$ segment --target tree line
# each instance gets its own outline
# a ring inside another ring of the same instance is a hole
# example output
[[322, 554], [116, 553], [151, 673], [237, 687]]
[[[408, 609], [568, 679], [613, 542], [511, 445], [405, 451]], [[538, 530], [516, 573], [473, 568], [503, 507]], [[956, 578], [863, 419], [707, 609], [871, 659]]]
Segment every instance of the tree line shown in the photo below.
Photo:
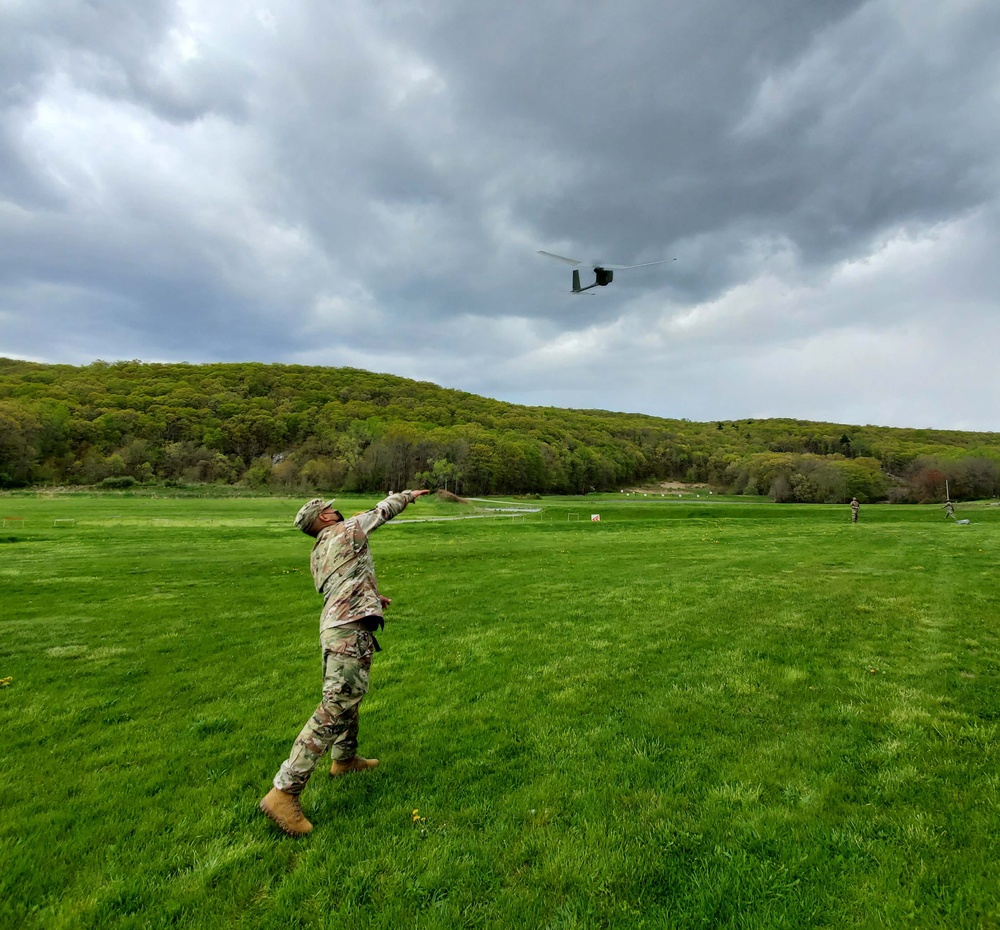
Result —
[[723, 492], [770, 496], [777, 501], [840, 502], [856, 496], [863, 501], [926, 501], [943, 499], [946, 481], [956, 500], [1000, 495], [1000, 434], [845, 425], [786, 419], [691, 422], [636, 414], [514, 405], [424, 382], [348, 368], [247, 363], [193, 365], [98, 361], [82, 367], [0, 359], [0, 488], [48, 485], [218, 484], [296, 492], [327, 490], [385, 491], [416, 485], [439, 487], [458, 494], [527, 493], [575, 494], [667, 480], [707, 484]]

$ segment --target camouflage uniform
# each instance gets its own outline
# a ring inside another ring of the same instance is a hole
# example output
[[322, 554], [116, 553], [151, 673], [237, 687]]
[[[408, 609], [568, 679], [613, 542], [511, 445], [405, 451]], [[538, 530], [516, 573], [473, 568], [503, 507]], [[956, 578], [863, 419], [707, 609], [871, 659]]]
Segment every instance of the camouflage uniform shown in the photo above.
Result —
[[359, 707], [368, 689], [372, 655], [379, 648], [373, 632], [384, 625], [383, 611], [368, 541], [370, 533], [403, 511], [414, 499], [412, 492], [405, 491], [388, 496], [373, 509], [321, 530], [312, 551], [310, 562], [316, 590], [325, 597], [320, 622], [320, 638], [323, 661], [323, 699], [296, 739], [289, 758], [283, 763], [273, 782], [275, 788], [296, 795], [301, 793], [317, 764], [329, 748], [333, 760], [346, 761], [356, 756]]
[[851, 501], [852, 520], [852, 524], [858, 522], [859, 512], [860, 508], [860, 504], [856, 498]]

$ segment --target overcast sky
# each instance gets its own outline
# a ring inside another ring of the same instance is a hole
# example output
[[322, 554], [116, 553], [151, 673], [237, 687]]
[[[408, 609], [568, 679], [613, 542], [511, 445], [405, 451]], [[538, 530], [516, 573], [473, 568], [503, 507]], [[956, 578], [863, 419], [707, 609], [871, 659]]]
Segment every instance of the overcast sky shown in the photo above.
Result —
[[[1000, 352], [1000, 4], [992, 0], [513, 0], [497, 5], [466, 0], [0, 0], [0, 356], [83, 365], [94, 360], [257, 361], [356, 367], [413, 378], [517, 403], [626, 411], [703, 420], [777, 416], [896, 426], [999, 430], [997, 357]], [[581, 260], [584, 285], [595, 262], [668, 263], [618, 272], [611, 286], [571, 295], [571, 266], [537, 255], [539, 248]]]

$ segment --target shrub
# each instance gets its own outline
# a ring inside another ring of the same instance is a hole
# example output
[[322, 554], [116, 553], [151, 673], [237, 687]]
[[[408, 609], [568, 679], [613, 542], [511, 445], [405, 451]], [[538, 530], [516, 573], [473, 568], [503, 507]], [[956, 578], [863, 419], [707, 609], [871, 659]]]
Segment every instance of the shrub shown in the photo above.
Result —
[[129, 489], [134, 487], [138, 483], [134, 477], [126, 475], [110, 476], [103, 479], [100, 483], [100, 487], [108, 489]]

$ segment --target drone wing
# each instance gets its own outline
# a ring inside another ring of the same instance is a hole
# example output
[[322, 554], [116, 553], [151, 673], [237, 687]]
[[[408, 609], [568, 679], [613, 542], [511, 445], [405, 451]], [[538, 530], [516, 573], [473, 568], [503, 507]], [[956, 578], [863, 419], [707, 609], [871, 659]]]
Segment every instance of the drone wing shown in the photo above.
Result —
[[542, 250], [538, 250], [538, 253], [571, 265], [579, 265], [582, 263], [579, 261]]
[[[651, 262], [630, 265], [612, 264], [602, 264], [596, 267], [608, 270], [623, 270], [665, 263], [669, 260], [660, 260]], [[676, 258], [670, 259], [676, 262]]]

